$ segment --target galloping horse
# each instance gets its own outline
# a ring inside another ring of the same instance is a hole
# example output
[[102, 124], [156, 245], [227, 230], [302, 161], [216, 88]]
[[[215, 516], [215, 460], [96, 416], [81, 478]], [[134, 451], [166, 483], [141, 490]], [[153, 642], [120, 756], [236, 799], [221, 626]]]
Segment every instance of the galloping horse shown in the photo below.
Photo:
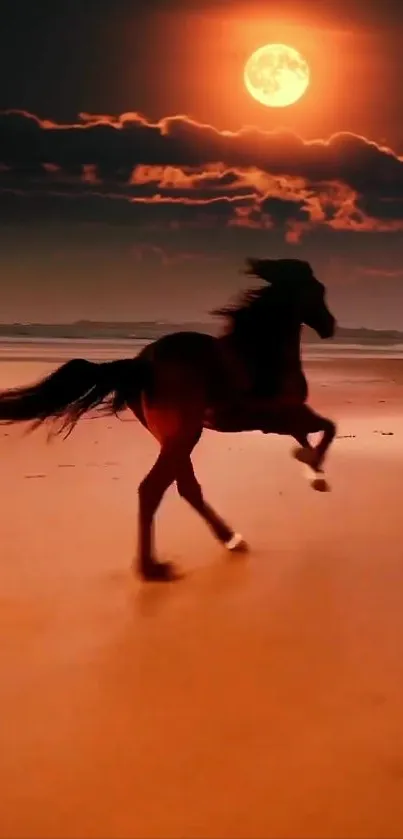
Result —
[[[144, 580], [170, 581], [178, 576], [172, 564], [158, 561], [154, 554], [153, 524], [156, 511], [167, 488], [175, 481], [179, 493], [205, 520], [218, 540], [230, 550], [245, 549], [245, 542], [206, 502], [193, 470], [191, 455], [205, 428], [227, 433], [252, 430], [293, 436], [299, 444], [293, 455], [313, 471], [312, 487], [321, 491], [328, 488], [321, 474], [326, 452], [335, 435], [335, 423], [313, 412], [306, 403], [308, 390], [301, 363], [300, 348], [301, 328], [305, 323], [324, 339], [334, 335], [335, 321], [326, 304], [324, 287], [315, 277], [308, 262], [297, 260], [261, 260], [249, 259], [246, 272], [263, 280], [266, 285], [247, 292], [238, 303], [215, 312], [226, 319], [226, 327], [219, 337], [196, 332], [179, 332], [167, 335], [149, 344], [134, 358], [101, 363], [80, 359], [70, 360], [34, 385], [0, 392], [0, 422], [31, 422], [31, 429], [47, 421], [56, 422], [54, 433], [70, 433], [84, 413], [97, 408], [104, 414], [116, 414], [127, 406], [160, 443], [158, 459], [139, 486], [139, 537], [137, 570]], [[323, 431], [321, 441], [314, 447], [308, 443], [308, 434]]]

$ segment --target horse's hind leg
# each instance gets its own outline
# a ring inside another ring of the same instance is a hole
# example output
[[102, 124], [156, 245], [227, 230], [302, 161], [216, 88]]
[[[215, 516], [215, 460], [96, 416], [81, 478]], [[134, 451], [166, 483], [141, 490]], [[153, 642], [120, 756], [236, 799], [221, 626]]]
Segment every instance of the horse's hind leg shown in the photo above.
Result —
[[138, 569], [141, 576], [147, 580], [168, 581], [179, 577], [171, 563], [162, 563], [157, 561], [154, 555], [154, 520], [155, 514], [168, 487], [176, 480], [178, 471], [188, 462], [191, 452], [200, 436], [200, 432], [198, 435], [189, 435], [179, 434], [166, 440], [161, 440], [161, 451], [153, 467], [140, 484], [138, 491], [139, 505], [139, 533], [138, 556]]
[[246, 549], [246, 544], [240, 534], [236, 533], [229, 526], [205, 501], [203, 495], [202, 490], [197, 480], [190, 457], [182, 461], [176, 471], [176, 480], [178, 492], [190, 505], [206, 522], [214, 533], [215, 537], [231, 551], [241, 551]]
[[156, 561], [154, 554], [154, 516], [166, 491], [175, 478], [174, 460], [173, 453], [165, 450], [163, 446], [155, 463], [138, 488], [138, 508], [139, 512], [138, 533], [138, 573], [146, 580], [168, 581], [176, 577], [174, 569], [170, 563], [163, 563]]

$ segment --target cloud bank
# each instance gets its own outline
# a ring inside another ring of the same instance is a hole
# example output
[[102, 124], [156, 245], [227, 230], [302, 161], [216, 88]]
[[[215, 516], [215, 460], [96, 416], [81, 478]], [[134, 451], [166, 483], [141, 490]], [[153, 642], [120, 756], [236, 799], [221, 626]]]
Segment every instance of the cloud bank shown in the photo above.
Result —
[[308, 232], [321, 228], [331, 231], [394, 233], [403, 231], [403, 159], [392, 150], [355, 134], [342, 132], [325, 139], [307, 141], [288, 131], [266, 132], [254, 127], [245, 127], [236, 132], [221, 131], [183, 116], [167, 117], [154, 124], [135, 112], [118, 116], [81, 114], [76, 124], [59, 124], [19, 110], [0, 113], [0, 218], [2, 222], [32, 223], [42, 220], [137, 225], [145, 227], [239, 227], [278, 231], [289, 243], [298, 243]]

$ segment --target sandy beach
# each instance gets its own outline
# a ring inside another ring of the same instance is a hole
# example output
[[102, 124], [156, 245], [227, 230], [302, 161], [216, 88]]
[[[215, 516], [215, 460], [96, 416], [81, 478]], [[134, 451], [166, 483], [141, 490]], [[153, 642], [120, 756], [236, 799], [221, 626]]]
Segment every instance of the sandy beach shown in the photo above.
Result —
[[[0, 545], [0, 839], [296, 839], [400, 839], [403, 835], [403, 361], [380, 356], [307, 360], [312, 406], [338, 421], [338, 435], [327, 465], [332, 494], [314, 493], [290, 453], [292, 440], [259, 434], [221, 435], [206, 431], [193, 459], [207, 499], [246, 537], [252, 550], [246, 558], [225, 556], [205, 526], [171, 489], [159, 513], [157, 534], [160, 557], [175, 560], [187, 575], [174, 585], [143, 585], [130, 571], [136, 536], [137, 487], [158, 450], [152, 438], [127, 414], [121, 419], [84, 419], [70, 439], [47, 444], [43, 431], [24, 437], [21, 428], [0, 427], [1, 486]], [[25, 358], [0, 361], [0, 388], [31, 381], [53, 366], [49, 360], [30, 362]]]

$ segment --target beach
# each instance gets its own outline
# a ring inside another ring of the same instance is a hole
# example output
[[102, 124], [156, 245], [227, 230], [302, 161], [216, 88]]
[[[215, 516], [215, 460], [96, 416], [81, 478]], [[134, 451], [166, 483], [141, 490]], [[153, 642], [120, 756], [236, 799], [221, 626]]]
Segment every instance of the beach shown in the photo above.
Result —
[[[400, 839], [403, 835], [403, 514], [403, 360], [391, 351], [308, 353], [306, 363], [313, 407], [338, 422], [338, 434], [329, 456], [327, 474], [332, 493], [314, 493], [291, 454], [293, 440], [256, 433], [227, 435], [206, 431], [194, 454], [195, 468], [207, 499], [251, 545], [249, 555], [227, 555], [194, 513], [171, 487], [157, 517], [158, 556], [176, 562], [186, 575], [176, 585], [145, 584], [132, 575], [131, 566], [136, 542], [137, 486], [156, 458], [157, 444], [128, 413], [120, 419], [83, 419], [69, 439], [48, 444], [43, 429], [25, 437], [22, 428], [0, 426], [1, 492], [0, 539], [0, 839], [324, 839]], [[71, 345], [46, 347], [17, 343], [0, 348], [0, 389], [33, 381], [71, 354]], [[76, 354], [99, 358], [129, 355], [127, 348], [79, 346]]]

